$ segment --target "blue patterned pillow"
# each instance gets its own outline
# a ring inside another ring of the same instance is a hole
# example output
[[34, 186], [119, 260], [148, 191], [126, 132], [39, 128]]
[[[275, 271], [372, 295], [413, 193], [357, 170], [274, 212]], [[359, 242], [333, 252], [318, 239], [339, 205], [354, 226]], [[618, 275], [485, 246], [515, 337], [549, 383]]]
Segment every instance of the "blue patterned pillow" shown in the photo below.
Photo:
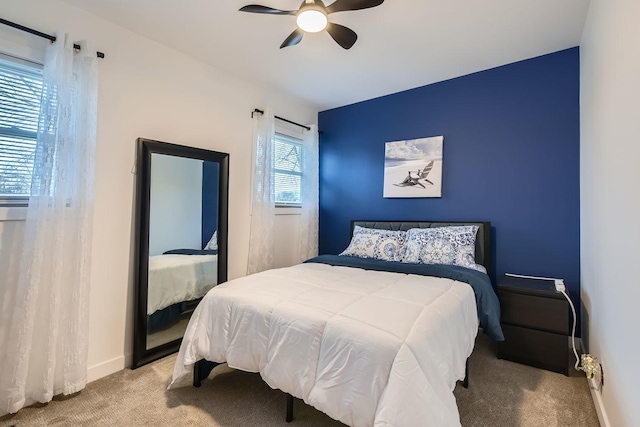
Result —
[[207, 244], [204, 248], [206, 250], [218, 250], [217, 231], [217, 229], [213, 234], [211, 238]]
[[475, 263], [475, 243], [478, 226], [452, 226], [448, 227], [439, 227], [420, 229], [410, 229], [407, 233], [407, 245], [405, 254], [402, 262], [409, 263], [440, 264], [457, 265], [476, 270], [486, 273], [486, 269], [482, 266]]
[[359, 226], [355, 226], [352, 239], [348, 247], [340, 255], [352, 256], [362, 258], [369, 258], [390, 261], [395, 261], [399, 262], [403, 259], [407, 232], [403, 231], [395, 231], [365, 228]]

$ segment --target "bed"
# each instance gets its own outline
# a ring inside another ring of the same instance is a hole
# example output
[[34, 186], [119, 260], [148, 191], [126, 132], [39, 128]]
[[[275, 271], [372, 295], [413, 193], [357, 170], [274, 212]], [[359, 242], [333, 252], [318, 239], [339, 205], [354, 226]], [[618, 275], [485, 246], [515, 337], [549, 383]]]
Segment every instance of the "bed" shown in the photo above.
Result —
[[171, 326], [187, 308], [187, 303], [202, 297], [217, 284], [217, 250], [196, 250], [180, 249], [165, 252], [164, 254], [149, 256], [148, 291], [148, 301], [147, 305], [148, 321], [148, 332], [152, 333]]
[[[231, 281], [216, 287], [205, 296], [192, 316], [177, 357], [172, 384], [194, 371], [194, 386], [206, 375], [206, 362], [223, 363], [240, 370], [259, 373], [270, 386], [302, 400], [349, 426], [460, 426], [459, 417], [453, 392], [456, 382], [466, 377], [466, 362], [472, 351], [479, 324], [496, 340], [502, 339], [499, 323], [499, 303], [486, 273], [459, 266], [424, 265], [356, 258], [348, 256], [321, 256], [293, 267], [271, 270]], [[395, 222], [355, 222], [351, 225], [374, 229], [405, 230], [466, 224], [478, 226], [475, 250], [475, 262], [490, 268], [490, 223]], [[288, 399], [287, 414], [290, 421], [292, 399]]]

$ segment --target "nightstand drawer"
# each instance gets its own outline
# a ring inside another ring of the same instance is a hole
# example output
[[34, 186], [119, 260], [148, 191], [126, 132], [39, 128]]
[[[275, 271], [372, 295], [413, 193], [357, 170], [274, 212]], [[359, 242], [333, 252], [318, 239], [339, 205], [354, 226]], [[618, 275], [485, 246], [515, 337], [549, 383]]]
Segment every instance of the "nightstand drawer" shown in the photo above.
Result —
[[552, 333], [510, 325], [502, 324], [505, 341], [498, 343], [498, 357], [502, 359], [509, 360], [552, 371], [568, 375], [569, 342], [566, 335]]
[[568, 305], [565, 299], [556, 299], [503, 291], [498, 291], [501, 307], [501, 321], [504, 323], [547, 331], [567, 335], [569, 331]]

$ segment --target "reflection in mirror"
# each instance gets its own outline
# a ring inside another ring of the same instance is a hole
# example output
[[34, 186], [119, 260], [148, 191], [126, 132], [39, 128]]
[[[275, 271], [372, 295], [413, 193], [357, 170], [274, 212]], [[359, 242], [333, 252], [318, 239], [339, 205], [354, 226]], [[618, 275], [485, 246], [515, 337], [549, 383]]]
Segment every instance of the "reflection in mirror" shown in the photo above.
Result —
[[151, 161], [149, 221], [149, 245], [146, 349], [150, 349], [181, 338], [185, 332], [190, 316], [200, 299], [218, 283], [218, 207], [219, 163], [156, 153], [152, 153]]
[[202, 297], [213, 287], [227, 280], [227, 267], [229, 164], [229, 154], [225, 153], [146, 139], [138, 137], [137, 144], [136, 214], [135, 264], [136, 271], [132, 366], [136, 368], [178, 351], [181, 340], [191, 315]]

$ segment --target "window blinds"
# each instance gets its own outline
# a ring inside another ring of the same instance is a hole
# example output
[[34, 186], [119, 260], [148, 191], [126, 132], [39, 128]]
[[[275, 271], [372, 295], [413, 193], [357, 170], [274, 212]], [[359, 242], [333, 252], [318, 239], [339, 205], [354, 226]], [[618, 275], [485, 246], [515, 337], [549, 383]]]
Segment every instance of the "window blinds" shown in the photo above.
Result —
[[12, 62], [0, 58], [0, 198], [5, 202], [12, 199], [29, 196], [38, 126], [38, 122], [42, 89], [42, 74], [40, 69], [35, 67]]

